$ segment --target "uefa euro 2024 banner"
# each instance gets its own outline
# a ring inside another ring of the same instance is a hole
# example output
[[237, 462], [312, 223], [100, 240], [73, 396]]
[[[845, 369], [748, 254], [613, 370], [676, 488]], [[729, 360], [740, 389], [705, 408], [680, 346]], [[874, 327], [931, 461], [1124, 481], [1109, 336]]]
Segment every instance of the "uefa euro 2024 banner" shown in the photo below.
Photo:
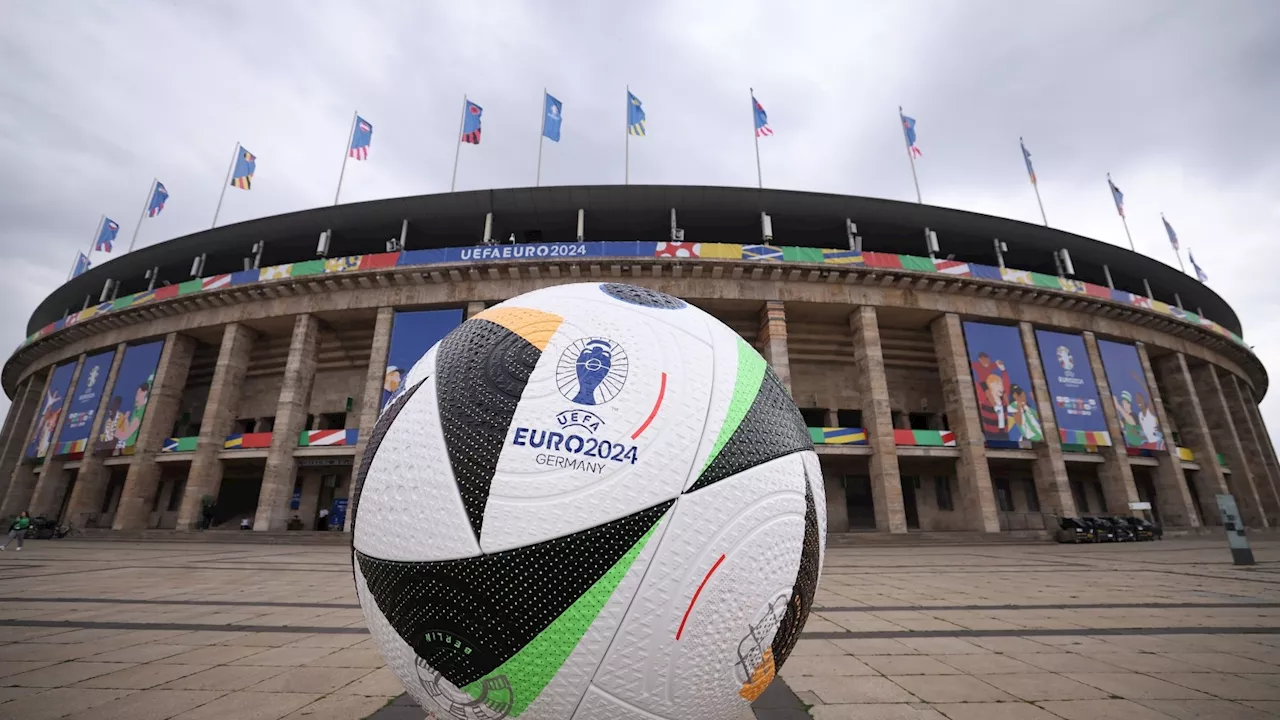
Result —
[[96, 447], [99, 454], [119, 455], [128, 453], [136, 443], [139, 431], [152, 391], [158, 362], [163, 346], [163, 340], [145, 344], [130, 346], [126, 350], [118, 370], [115, 383], [110, 393]]
[[76, 362], [72, 361], [56, 366], [41, 402], [32, 439], [26, 450], [26, 457], [31, 458], [42, 458], [48, 455], [54, 441], [54, 434], [59, 420], [65, 408], [65, 398], [70, 388], [71, 378], [74, 373]]
[[78, 382], [69, 404], [68, 413], [58, 440], [58, 449], [55, 454], [67, 454], [75, 452], [83, 452], [90, 435], [94, 419], [115, 352], [115, 348], [87, 357], [82, 368]]
[[997, 442], [1039, 442], [1044, 440], [1044, 433], [1034, 401], [1031, 381], [1019, 330], [1015, 327], [975, 322], [964, 322], [963, 326], [970, 364], [974, 380], [982, 429], [986, 440]]
[[1108, 428], [1082, 336], [1037, 329], [1036, 337], [1049, 391], [1053, 399], [1055, 417], [1060, 429], [1066, 431], [1097, 432], [1106, 433]]
[[1161, 450], [1166, 447], [1164, 436], [1159, 424], [1136, 346], [1103, 340], [1098, 340], [1100, 353], [1126, 447], [1153, 450]]
[[463, 311], [459, 309], [443, 309], [445, 310], [397, 311], [394, 316], [380, 408], [385, 406], [400, 389], [404, 380], [412, 366], [438, 341], [461, 324]]

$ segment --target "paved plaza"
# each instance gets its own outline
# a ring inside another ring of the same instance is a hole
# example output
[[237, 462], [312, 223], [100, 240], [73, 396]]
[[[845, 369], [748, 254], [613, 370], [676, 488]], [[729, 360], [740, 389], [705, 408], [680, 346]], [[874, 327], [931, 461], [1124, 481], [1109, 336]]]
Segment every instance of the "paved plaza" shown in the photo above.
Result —
[[[1280, 717], [1280, 541], [1254, 539], [1259, 565], [1234, 569], [1224, 540], [1217, 538], [1102, 546], [1010, 545], [831, 547], [812, 618], [781, 676], [792, 692], [766, 695], [781, 708], [758, 708], [759, 717], [804, 717], [796, 699], [816, 718], [875, 720], [1244, 720]], [[393, 702], [402, 691], [369, 639], [353, 591], [346, 547], [332, 546], [31, 540], [24, 551], [0, 553], [0, 719], [45, 720], [60, 718], [301, 720], [422, 717], [422, 712]]]

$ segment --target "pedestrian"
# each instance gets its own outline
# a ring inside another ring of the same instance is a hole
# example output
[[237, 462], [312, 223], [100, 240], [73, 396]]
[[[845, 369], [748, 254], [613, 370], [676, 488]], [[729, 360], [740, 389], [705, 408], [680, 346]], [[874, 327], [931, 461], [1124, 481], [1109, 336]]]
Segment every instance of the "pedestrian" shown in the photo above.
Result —
[[4, 544], [0, 546], [0, 551], [6, 550], [9, 544], [16, 538], [18, 551], [22, 550], [24, 539], [30, 525], [30, 518], [28, 512], [24, 510], [19, 515], [11, 524], [9, 530], [8, 538]]
[[327, 531], [329, 528], [329, 522], [328, 518], [329, 512], [327, 508], [321, 508], [318, 513], [315, 528], [318, 531]]

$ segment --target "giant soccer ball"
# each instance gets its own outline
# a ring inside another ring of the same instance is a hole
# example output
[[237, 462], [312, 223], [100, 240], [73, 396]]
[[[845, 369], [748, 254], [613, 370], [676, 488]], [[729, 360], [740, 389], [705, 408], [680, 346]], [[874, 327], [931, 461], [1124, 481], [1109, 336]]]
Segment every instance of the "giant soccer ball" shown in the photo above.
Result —
[[813, 601], [825, 544], [825, 505], [820, 468], [804, 422], [785, 388], [758, 353], [722, 322], [670, 295], [622, 283], [562, 285], [532, 292], [488, 309], [456, 328], [416, 363], [383, 411], [370, 437], [356, 486], [353, 535], [355, 582], [370, 631], [390, 667], [431, 718], [495, 719], [709, 720], [740, 717], [770, 682], [794, 646]]

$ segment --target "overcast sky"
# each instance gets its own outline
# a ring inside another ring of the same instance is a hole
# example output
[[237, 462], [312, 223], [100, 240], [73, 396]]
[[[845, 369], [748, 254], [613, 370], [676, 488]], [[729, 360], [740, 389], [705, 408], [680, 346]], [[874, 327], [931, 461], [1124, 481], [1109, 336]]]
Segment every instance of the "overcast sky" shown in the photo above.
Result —
[[[144, 246], [207, 228], [237, 140], [259, 157], [252, 192], [229, 189], [219, 224], [330, 204], [354, 109], [375, 125], [370, 161], [348, 165], [344, 202], [448, 191], [463, 93], [484, 107], [483, 145], [462, 147], [459, 190], [533, 184], [543, 86], [564, 102], [563, 141], [544, 148], [543, 184], [598, 184], [622, 182], [624, 87], [629, 84], [648, 112], [648, 136], [632, 141], [631, 179], [638, 183], [753, 185], [755, 169], [748, 88], [753, 86], [776, 134], [760, 141], [765, 186], [910, 200], [915, 197], [896, 113], [899, 104], [918, 120], [920, 182], [925, 202], [1035, 222], [1040, 219], [1017, 145], [1021, 134], [1032, 152], [1050, 224], [1116, 245], [1126, 242], [1104, 181], [1109, 171], [1124, 192], [1137, 250], [1177, 267], [1159, 219], [1163, 211], [1243, 322], [1245, 336], [1275, 375], [1280, 369], [1280, 322], [1272, 235], [1280, 224], [1280, 43], [1280, 3], [1268, 0], [1222, 3], [1169, 1], [977, 2], [593, 2], [286, 1], [4, 0], [0, 13], [0, 238], [7, 278], [0, 347], [16, 346], [36, 304], [65, 279], [76, 251], [87, 246], [101, 212], [121, 223], [121, 246], [128, 244], [153, 176], [173, 195], [161, 216], [144, 221], [137, 243]], [[1273, 390], [1263, 405], [1271, 429], [1280, 428], [1280, 391]]]

